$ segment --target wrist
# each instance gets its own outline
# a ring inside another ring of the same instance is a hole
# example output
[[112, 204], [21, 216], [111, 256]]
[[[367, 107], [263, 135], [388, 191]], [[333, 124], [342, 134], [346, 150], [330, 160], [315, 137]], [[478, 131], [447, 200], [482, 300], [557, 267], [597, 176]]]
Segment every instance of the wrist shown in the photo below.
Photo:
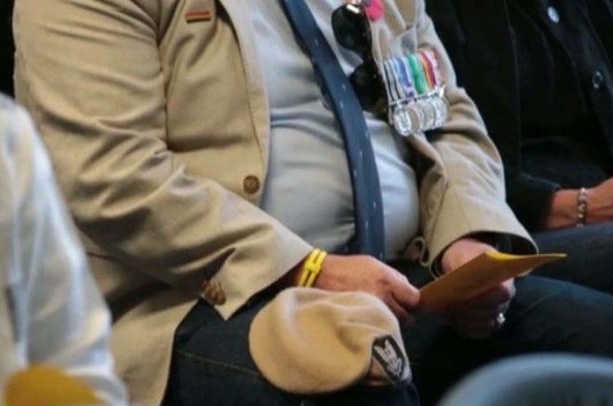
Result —
[[563, 189], [555, 192], [551, 202], [549, 213], [544, 224], [544, 229], [559, 229], [575, 225], [577, 220], [577, 196], [578, 190], [574, 189]]
[[[456, 269], [457, 268], [469, 259], [485, 251], [495, 251], [498, 249], [491, 244], [473, 236], [466, 236], [452, 242], [443, 252], [439, 259], [435, 260], [433, 263], [432, 273], [441, 276]], [[434, 267], [440, 267], [437, 269]]]

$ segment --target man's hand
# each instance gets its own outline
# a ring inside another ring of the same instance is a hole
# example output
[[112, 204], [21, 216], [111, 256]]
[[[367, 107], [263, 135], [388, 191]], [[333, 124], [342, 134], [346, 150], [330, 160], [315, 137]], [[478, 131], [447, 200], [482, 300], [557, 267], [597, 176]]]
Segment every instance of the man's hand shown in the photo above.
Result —
[[414, 321], [412, 314], [419, 302], [419, 291], [408, 282], [407, 278], [396, 270], [370, 256], [359, 255], [349, 256], [339, 256], [329, 254], [324, 261], [322, 270], [314, 286], [328, 291], [361, 291], [369, 293], [379, 298], [390, 308], [400, 321], [405, 323]]
[[[510, 279], [472, 299], [466, 302], [454, 304], [448, 310], [446, 316], [453, 325], [458, 333], [468, 337], [479, 338], [485, 338], [501, 325], [497, 319], [499, 314], [505, 313], [515, 293], [514, 280]], [[451, 272], [470, 260], [484, 252], [495, 250], [492, 246], [472, 238], [463, 238], [452, 243], [443, 254], [441, 265], [444, 273]]]

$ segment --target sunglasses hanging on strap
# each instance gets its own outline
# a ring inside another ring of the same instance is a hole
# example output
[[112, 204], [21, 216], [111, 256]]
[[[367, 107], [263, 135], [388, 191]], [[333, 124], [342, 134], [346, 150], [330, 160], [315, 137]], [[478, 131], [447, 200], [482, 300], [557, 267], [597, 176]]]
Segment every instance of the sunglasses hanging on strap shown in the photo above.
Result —
[[332, 14], [331, 20], [333, 32], [338, 43], [345, 48], [359, 55], [362, 59], [363, 63], [352, 72], [349, 79], [363, 109], [376, 114], [385, 114], [387, 107], [385, 90], [382, 77], [378, 66], [372, 54], [372, 40], [369, 22], [363, 2], [359, 0], [352, 0], [337, 8]]

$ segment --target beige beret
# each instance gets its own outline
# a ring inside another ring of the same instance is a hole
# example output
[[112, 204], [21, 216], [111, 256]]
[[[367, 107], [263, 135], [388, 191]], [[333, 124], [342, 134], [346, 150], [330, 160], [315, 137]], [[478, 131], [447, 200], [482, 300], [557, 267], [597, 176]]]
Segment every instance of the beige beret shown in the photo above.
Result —
[[396, 317], [382, 301], [370, 294], [359, 292], [329, 292], [312, 288], [290, 288], [281, 292], [256, 315], [250, 327], [249, 344], [252, 357], [264, 377], [279, 389], [298, 394], [318, 394], [340, 390], [355, 384], [400, 386], [410, 381], [410, 370]]

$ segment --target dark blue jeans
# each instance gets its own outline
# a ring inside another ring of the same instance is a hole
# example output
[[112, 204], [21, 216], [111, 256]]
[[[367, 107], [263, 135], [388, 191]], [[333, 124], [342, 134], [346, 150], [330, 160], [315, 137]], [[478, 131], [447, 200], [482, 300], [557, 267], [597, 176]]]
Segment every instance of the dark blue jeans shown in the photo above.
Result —
[[271, 299], [269, 295], [226, 321], [222, 320], [212, 307], [202, 301], [196, 305], [181, 324], [175, 335], [174, 351], [167, 393], [163, 405], [168, 406], [201, 406], [205, 405], [250, 406], [283, 406], [287, 405], [324, 406], [342, 405], [387, 406], [418, 405], [416, 392], [413, 386], [393, 391], [361, 387], [356, 387], [343, 392], [323, 396], [307, 397], [288, 394], [273, 387], [259, 374], [249, 352], [247, 339], [250, 323], [259, 310]]
[[[440, 318], [424, 314], [411, 326], [406, 326], [403, 332], [416, 386], [424, 405], [433, 404], [448, 387], [471, 370], [492, 360], [506, 355], [540, 351], [568, 351], [613, 357], [613, 296], [563, 281], [529, 276], [516, 281], [517, 293], [506, 315], [507, 323], [488, 340], [471, 340], [459, 336]], [[198, 303], [177, 330], [168, 388], [164, 406], [232, 405], [413, 405], [419, 404], [413, 384], [403, 390], [390, 393], [359, 388], [327, 396], [307, 399], [282, 392], [268, 384], [258, 372], [249, 354], [247, 339], [249, 324], [257, 312], [266, 302], [265, 297], [225, 322], [205, 302]], [[430, 279], [426, 269], [410, 264], [403, 264], [403, 270], [415, 285], [421, 285]]]
[[[433, 405], [450, 386], [475, 368], [505, 356], [538, 352], [571, 352], [604, 356], [613, 359], [613, 296], [572, 283], [536, 276], [515, 279], [517, 292], [506, 315], [506, 323], [487, 340], [468, 339], [458, 335], [440, 318], [428, 315], [418, 318], [414, 326], [405, 329], [405, 341], [415, 381], [423, 405]], [[423, 273], [415, 272], [425, 279]]]
[[534, 233], [533, 236], [542, 252], [565, 252], [569, 255], [564, 261], [553, 263], [536, 269], [534, 273], [540, 275], [573, 282], [609, 293], [613, 293], [613, 223], [597, 224], [584, 227], [575, 227], [559, 230]]

